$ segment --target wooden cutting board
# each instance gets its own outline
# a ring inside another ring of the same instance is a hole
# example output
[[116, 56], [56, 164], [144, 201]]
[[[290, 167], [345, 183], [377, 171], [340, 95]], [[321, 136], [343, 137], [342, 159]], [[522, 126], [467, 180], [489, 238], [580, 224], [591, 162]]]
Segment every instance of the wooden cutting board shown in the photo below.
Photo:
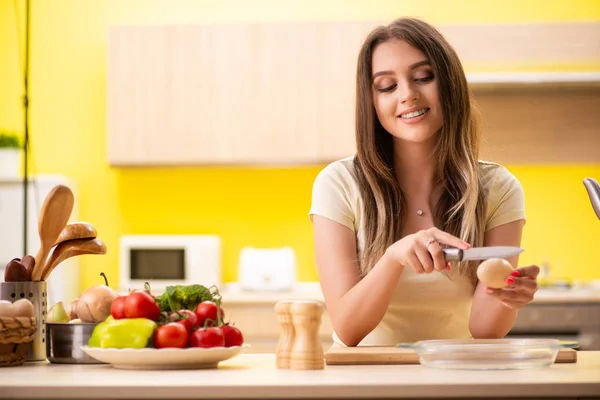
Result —
[[[325, 361], [327, 365], [366, 365], [389, 364], [419, 364], [419, 358], [417, 354], [414, 350], [405, 348], [382, 346], [359, 346], [355, 347], [342, 347], [329, 349], [325, 354]], [[577, 363], [577, 351], [570, 348], [564, 348], [559, 350], [555, 363]]]

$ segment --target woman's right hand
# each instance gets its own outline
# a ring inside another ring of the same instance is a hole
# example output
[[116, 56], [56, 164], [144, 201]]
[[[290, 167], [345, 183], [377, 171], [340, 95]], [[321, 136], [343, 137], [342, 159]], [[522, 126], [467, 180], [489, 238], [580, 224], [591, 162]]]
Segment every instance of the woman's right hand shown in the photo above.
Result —
[[419, 231], [414, 234], [408, 235], [389, 246], [386, 252], [386, 256], [399, 263], [404, 267], [409, 267], [419, 274], [450, 269], [450, 264], [446, 262], [445, 257], [440, 244], [444, 244], [453, 247], [465, 250], [471, 247], [468, 243], [448, 233], [434, 227], [426, 230]]

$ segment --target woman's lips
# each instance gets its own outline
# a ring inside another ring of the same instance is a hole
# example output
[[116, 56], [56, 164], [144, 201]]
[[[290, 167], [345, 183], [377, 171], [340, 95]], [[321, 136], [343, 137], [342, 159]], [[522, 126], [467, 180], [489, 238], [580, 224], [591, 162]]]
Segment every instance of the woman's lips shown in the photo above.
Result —
[[403, 122], [407, 124], [415, 124], [419, 122], [425, 118], [430, 110], [430, 108], [421, 108], [423, 109], [407, 112], [399, 115], [398, 118]]

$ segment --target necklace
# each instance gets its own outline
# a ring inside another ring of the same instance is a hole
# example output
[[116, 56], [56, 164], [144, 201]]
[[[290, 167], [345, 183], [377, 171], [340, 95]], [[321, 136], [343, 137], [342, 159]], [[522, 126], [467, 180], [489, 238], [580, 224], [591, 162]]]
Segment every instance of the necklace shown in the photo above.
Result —
[[416, 213], [418, 214], [416, 215], [422, 216], [424, 214], [422, 209], [418, 209]]

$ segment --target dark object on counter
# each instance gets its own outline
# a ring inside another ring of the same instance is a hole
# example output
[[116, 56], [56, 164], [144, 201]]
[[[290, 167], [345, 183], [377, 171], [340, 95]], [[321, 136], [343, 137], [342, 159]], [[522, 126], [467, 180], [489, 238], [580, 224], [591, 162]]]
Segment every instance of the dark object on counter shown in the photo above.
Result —
[[46, 323], [46, 340], [47, 344], [46, 351], [48, 361], [52, 363], [71, 364], [104, 364], [86, 354], [81, 348], [81, 346], [87, 346], [90, 338], [97, 324], [95, 323]]
[[586, 188], [592, 204], [594, 210], [598, 218], [600, 219], [600, 186], [596, 180], [592, 178], [585, 178], [583, 182]]

